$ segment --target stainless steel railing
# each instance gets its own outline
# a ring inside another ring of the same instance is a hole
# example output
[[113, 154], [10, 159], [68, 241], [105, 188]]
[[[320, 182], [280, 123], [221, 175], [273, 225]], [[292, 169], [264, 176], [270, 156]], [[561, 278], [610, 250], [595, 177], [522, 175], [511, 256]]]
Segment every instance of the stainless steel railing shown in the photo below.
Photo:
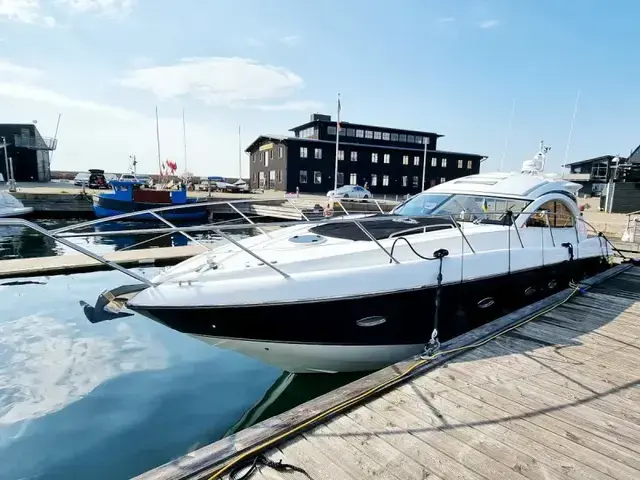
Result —
[[[265, 229], [280, 227], [318, 225], [326, 223], [354, 223], [394, 264], [400, 264], [399, 260], [389, 251], [380, 242], [365, 225], [371, 222], [381, 222], [381, 217], [369, 217], [351, 218], [347, 215], [330, 219], [260, 223], [255, 223], [238, 209], [232, 208], [249, 224], [235, 225], [222, 225], [218, 223], [193, 226], [177, 226], [161, 216], [159, 212], [189, 208], [194, 204], [164, 207], [129, 213], [90, 221], [53, 230], [47, 230], [32, 222], [22, 219], [8, 218], [0, 219], [0, 225], [27, 227], [63, 244], [69, 248], [123, 273], [149, 286], [154, 285], [151, 281], [140, 275], [87, 249], [68, 240], [75, 237], [109, 236], [147, 234], [165, 235], [175, 233], [182, 234], [188, 239], [210, 250], [212, 249], [191, 236], [189, 232], [211, 231], [273, 270], [287, 280], [291, 276], [268, 261], [251, 249], [231, 236], [227, 232], [241, 229], [254, 228], [269, 236]], [[128, 218], [150, 214], [164, 224], [165, 228], [148, 228], [107, 231], [77, 232], [72, 231], [112, 221]], [[461, 240], [470, 248], [472, 255], [477, 253], [461, 226], [464, 222], [450, 214], [428, 216], [434, 218], [444, 218], [451, 221], [451, 227], [459, 232]], [[527, 216], [542, 213], [540, 212], [520, 212], [512, 214], [507, 226], [509, 234], [514, 228], [521, 248], [525, 248], [516, 221], [519, 216]], [[464, 212], [464, 215], [488, 218], [491, 214], [499, 216], [499, 221], [509, 213], [505, 212]], [[595, 231], [593, 227], [581, 217], [574, 217], [573, 224], [577, 243], [581, 242], [577, 223], [582, 222]], [[237, 200], [239, 201], [202, 202], [197, 206], [244, 203], [255, 200]], [[545, 223], [554, 247], [555, 241], [548, 212], [544, 212]], [[408, 228], [406, 233], [414, 229]]]

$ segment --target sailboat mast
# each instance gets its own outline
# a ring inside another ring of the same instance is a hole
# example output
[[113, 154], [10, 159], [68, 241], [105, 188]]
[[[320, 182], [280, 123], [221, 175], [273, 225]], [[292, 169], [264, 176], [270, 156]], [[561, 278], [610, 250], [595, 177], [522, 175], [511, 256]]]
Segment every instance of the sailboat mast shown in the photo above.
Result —
[[241, 136], [241, 125], [239, 125], [238, 128], [238, 152], [239, 172], [239, 180], [243, 179], [242, 178], [242, 157]]
[[513, 118], [515, 110], [516, 102], [514, 97], [512, 104], [512, 107], [508, 125], [507, 133], [500, 162], [500, 166], [499, 171], [501, 172], [503, 171], [504, 163], [507, 151], [509, 139], [511, 131]]
[[574, 109], [569, 132], [565, 153], [562, 165], [563, 169], [563, 176], [564, 174], [564, 166], [566, 165], [570, 148], [573, 130], [578, 108], [581, 92], [579, 89], [578, 91], [574, 107]]
[[186, 132], [185, 113], [183, 108], [182, 112], [183, 134], [183, 138], [184, 160], [184, 169], [186, 173], [188, 171], [187, 164], [187, 151], [186, 136]]
[[157, 105], [155, 110], [156, 118], [156, 122], [157, 144], [157, 151], [159, 166], [159, 174], [162, 174], [162, 164], [161, 155], [160, 144], [159, 125], [158, 110]]

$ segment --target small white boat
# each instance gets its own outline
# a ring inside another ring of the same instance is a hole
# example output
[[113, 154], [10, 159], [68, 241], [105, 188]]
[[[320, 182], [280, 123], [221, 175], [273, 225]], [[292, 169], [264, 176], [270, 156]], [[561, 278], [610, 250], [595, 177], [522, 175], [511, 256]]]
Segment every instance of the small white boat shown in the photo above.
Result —
[[28, 214], [33, 211], [33, 207], [25, 207], [22, 202], [17, 199], [12, 195], [5, 191], [0, 191], [0, 218], [15, 217], [20, 217]]

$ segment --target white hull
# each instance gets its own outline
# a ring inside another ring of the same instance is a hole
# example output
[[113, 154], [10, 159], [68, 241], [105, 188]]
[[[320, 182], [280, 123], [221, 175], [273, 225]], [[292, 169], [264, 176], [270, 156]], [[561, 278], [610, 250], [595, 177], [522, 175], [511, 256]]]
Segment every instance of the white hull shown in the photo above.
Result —
[[267, 342], [227, 339], [196, 335], [189, 335], [212, 345], [244, 354], [258, 359], [264, 362], [293, 373], [328, 373], [366, 371], [376, 370], [406, 359], [422, 352], [425, 344], [401, 345], [387, 345], [361, 346], [302, 344]]
[[34, 211], [32, 207], [23, 207], [21, 208], [0, 208], [0, 218], [9, 218], [20, 217], [28, 214]]

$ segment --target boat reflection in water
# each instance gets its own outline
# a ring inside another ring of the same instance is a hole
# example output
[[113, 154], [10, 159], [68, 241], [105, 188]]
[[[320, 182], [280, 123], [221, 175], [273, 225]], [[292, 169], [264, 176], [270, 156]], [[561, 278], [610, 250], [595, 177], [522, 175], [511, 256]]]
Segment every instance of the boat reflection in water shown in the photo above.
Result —
[[259, 402], [246, 412], [240, 420], [226, 432], [225, 437], [262, 421], [280, 414], [301, 404], [356, 380], [368, 374], [368, 372], [362, 372], [331, 374], [297, 374], [284, 372], [267, 391]]

